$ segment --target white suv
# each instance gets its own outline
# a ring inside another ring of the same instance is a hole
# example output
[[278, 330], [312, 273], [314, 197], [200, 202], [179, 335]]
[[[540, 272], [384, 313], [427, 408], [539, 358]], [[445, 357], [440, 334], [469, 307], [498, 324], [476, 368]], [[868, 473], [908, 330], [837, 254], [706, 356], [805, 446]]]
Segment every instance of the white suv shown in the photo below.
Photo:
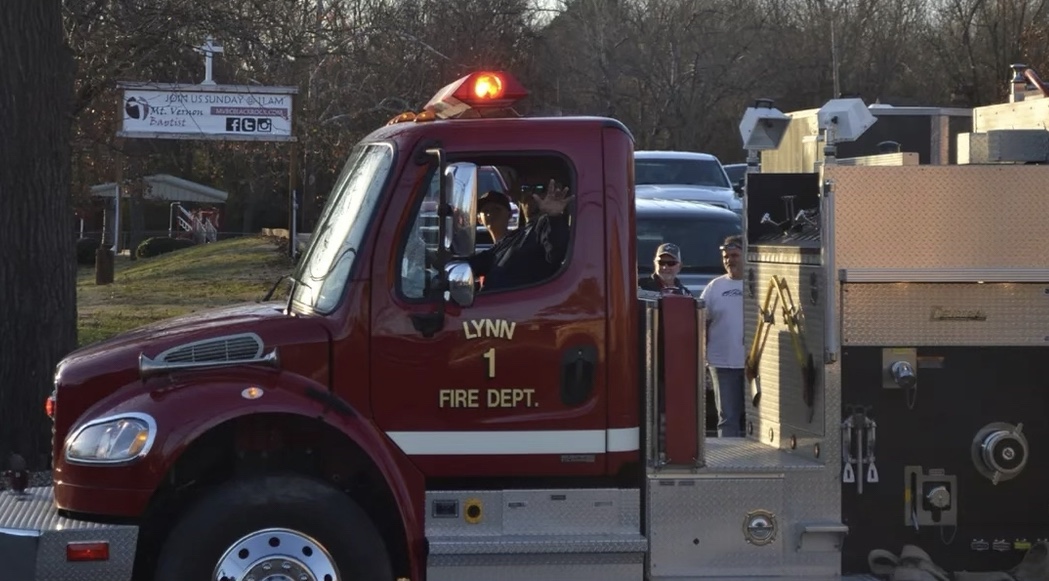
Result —
[[710, 154], [680, 151], [643, 151], [635, 151], [635, 175], [636, 197], [647, 199], [683, 200], [702, 202], [732, 210], [741, 216], [743, 209], [743, 202], [735, 190], [718, 158]]

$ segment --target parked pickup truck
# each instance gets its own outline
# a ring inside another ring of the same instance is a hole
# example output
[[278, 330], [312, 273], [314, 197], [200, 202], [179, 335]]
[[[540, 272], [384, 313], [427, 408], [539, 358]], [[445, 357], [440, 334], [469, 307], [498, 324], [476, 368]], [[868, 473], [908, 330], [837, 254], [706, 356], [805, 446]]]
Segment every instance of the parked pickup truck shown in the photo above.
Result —
[[636, 198], [700, 201], [723, 207], [742, 215], [743, 203], [718, 158], [710, 154], [684, 151], [635, 151]]

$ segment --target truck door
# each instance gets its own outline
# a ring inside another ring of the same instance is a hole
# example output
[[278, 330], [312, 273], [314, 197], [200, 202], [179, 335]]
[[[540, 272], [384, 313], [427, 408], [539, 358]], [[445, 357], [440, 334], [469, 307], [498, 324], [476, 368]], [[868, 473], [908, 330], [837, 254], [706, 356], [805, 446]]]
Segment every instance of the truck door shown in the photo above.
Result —
[[[608, 430], [604, 357], [606, 338], [605, 265], [600, 171], [585, 172], [560, 156], [525, 156], [480, 160], [450, 155], [451, 161], [473, 161], [486, 172], [494, 165], [516, 168], [522, 182], [529, 176], [554, 176], [580, 194], [569, 207], [570, 234], [565, 259], [556, 274], [529, 284], [492, 292], [480, 291], [471, 307], [461, 308], [448, 301], [440, 324], [432, 318], [439, 299], [424, 296], [423, 270], [413, 263], [420, 244], [432, 253], [437, 246], [435, 208], [439, 196], [435, 165], [419, 168], [412, 187], [397, 187], [378, 236], [373, 265], [371, 370], [372, 404], [377, 424], [428, 477], [599, 475], [606, 471], [605, 452], [617, 446], [616, 437], [633, 437], [636, 450], [636, 430]], [[599, 147], [595, 154], [591, 167], [601, 169]], [[478, 235], [479, 251], [484, 249], [485, 236]], [[493, 132], [489, 142], [497, 144], [498, 134]], [[516, 150], [508, 144], [502, 151]]]

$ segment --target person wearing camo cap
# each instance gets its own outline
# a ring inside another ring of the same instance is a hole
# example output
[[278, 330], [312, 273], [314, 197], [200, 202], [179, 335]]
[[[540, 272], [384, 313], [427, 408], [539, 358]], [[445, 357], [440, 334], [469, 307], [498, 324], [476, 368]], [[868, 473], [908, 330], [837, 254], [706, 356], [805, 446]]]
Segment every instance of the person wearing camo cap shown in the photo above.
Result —
[[657, 248], [654, 259], [654, 269], [652, 275], [640, 278], [637, 285], [643, 290], [660, 292], [666, 294], [675, 294], [692, 296], [691, 292], [687, 289], [677, 276], [682, 268], [681, 251], [677, 245], [672, 243], [663, 243]]

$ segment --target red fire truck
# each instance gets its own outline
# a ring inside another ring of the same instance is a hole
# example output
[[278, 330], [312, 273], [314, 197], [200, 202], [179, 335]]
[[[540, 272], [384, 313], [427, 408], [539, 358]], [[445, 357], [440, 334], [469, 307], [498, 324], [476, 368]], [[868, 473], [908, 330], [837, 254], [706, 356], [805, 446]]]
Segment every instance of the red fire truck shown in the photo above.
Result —
[[[923, 177], [918, 167], [827, 167], [810, 173], [748, 175], [746, 313], [753, 404], [748, 404], [746, 438], [705, 438], [703, 388], [705, 304], [690, 297], [646, 295], [636, 287], [632, 135], [618, 120], [594, 117], [521, 117], [512, 108], [527, 92], [507, 73], [480, 71], [443, 88], [421, 112], [402, 114], [354, 147], [296, 271], [289, 300], [225, 308], [158, 323], [74, 352], [59, 364], [47, 409], [54, 425], [53, 486], [0, 494], [0, 561], [9, 580], [390, 581], [728, 579], [763, 577], [806, 579], [866, 578], [927, 551], [955, 566], [984, 571], [1012, 567], [1044, 528], [1045, 516], [1025, 521], [993, 492], [1045, 490], [1045, 475], [1023, 470], [1028, 438], [1045, 437], [1045, 389], [1008, 412], [979, 398], [957, 426], [945, 418], [943, 373], [973, 372], [973, 352], [931, 352], [920, 342], [930, 337], [972, 345], [970, 326], [993, 320], [1002, 345], [1028, 341], [1034, 331], [1005, 306], [967, 302], [998, 291], [1018, 300], [1042, 292], [1041, 270], [969, 268], [1017, 237], [1006, 230], [980, 237], [979, 254], [952, 255], [960, 237], [938, 213], [953, 208], [944, 190], [912, 192], [943, 180], [947, 167]], [[479, 290], [469, 261], [475, 250], [478, 167], [498, 167], [515, 191], [537, 192], [554, 180], [575, 196], [564, 214], [535, 220], [562, 220], [570, 235], [554, 269], [522, 285]], [[744, 140], [752, 150], [778, 146], [783, 121], [766, 106], [748, 108]], [[893, 193], [910, 207], [880, 206], [876, 195], [849, 196], [846, 186], [862, 189], [901, 169], [917, 182], [893, 181]], [[910, 409], [895, 435], [892, 420], [879, 423], [895, 457], [879, 447], [875, 466], [873, 417]], [[985, 214], [968, 199], [983, 220], [1030, 222], [1039, 213], [1010, 204]], [[934, 285], [934, 323], [923, 322], [925, 304], [895, 313], [922, 284]], [[1003, 518], [962, 519], [966, 492]], [[889, 268], [899, 259], [919, 267], [939, 259], [955, 270], [930, 274]], [[1023, 256], [1046, 264], [1047, 241], [1029, 236]], [[1027, 185], [1049, 182], [1047, 167], [1014, 168]], [[875, 228], [900, 222], [929, 230], [915, 239]], [[863, 124], [843, 112], [829, 116], [839, 136]], [[937, 549], [948, 524], [965, 559]], [[919, 437], [926, 458], [910, 458], [905, 438]], [[948, 442], [923, 420], [954, 426]], [[893, 243], [899, 252], [862, 252], [873, 243]], [[966, 276], [987, 284], [976, 291], [957, 283]], [[1014, 376], [998, 390], [1030, 387]], [[910, 334], [897, 342], [889, 317]], [[843, 376], [858, 386], [843, 400]], [[896, 303], [862, 302], [874, 292]], [[974, 167], [967, 178], [1002, 170]], [[1031, 354], [997, 354], [1014, 363]], [[879, 396], [883, 409], [860, 406]], [[996, 550], [978, 553], [977, 538]], [[844, 185], [829, 187], [836, 169]], [[851, 238], [834, 224], [847, 220]]]

